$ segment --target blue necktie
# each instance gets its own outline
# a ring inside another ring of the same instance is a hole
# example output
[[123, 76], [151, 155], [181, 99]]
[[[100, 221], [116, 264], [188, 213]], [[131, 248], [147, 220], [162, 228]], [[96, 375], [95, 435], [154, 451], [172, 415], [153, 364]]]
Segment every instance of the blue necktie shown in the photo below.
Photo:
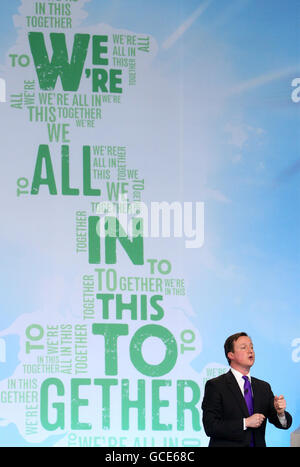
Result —
[[244, 394], [250, 417], [253, 413], [253, 405], [252, 392], [250, 382], [247, 376], [243, 376], [244, 382], [245, 380], [244, 387]]
[[[253, 402], [251, 386], [250, 382], [247, 376], [243, 376], [244, 382], [245, 380], [244, 387], [244, 396], [248, 409], [250, 417], [253, 413]], [[253, 432], [251, 433], [251, 437], [250, 446], [253, 447], [254, 445], [254, 439]]]

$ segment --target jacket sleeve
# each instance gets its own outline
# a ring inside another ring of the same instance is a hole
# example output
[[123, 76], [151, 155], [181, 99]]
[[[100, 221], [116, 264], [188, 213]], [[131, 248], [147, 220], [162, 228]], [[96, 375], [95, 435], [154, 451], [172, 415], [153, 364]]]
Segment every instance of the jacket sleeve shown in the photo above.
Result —
[[221, 392], [218, 389], [218, 385], [212, 380], [208, 380], [205, 387], [205, 392], [202, 404], [203, 416], [203, 425], [207, 436], [217, 438], [240, 441], [244, 438], [243, 423], [243, 418], [238, 419], [224, 420], [224, 415], [223, 400]]

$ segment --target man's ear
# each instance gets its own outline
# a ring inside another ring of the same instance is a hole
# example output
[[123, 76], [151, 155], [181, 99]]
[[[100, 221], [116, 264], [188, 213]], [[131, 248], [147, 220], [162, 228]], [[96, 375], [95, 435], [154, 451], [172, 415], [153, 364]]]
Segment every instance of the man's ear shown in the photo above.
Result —
[[234, 357], [234, 353], [232, 352], [228, 352], [227, 355], [227, 356], [231, 361]]

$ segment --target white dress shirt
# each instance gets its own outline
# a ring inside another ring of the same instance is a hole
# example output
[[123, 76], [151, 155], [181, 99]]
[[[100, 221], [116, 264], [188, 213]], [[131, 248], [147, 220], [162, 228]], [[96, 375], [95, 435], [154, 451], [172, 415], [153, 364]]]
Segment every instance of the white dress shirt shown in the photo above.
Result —
[[[243, 378], [244, 375], [240, 372], [239, 371], [232, 368], [231, 367], [231, 372], [232, 372], [240, 388], [243, 395], [244, 397], [244, 384], [245, 382]], [[285, 427], [287, 423], [286, 417], [285, 414], [281, 415], [279, 415], [277, 414], [279, 420], [282, 426]], [[244, 430], [247, 429], [245, 422], [245, 417], [243, 420], [243, 428]], [[251, 386], [251, 377], [249, 372], [246, 376], [249, 378], [250, 384]], [[252, 385], [251, 387], [251, 392], [252, 390]], [[253, 393], [252, 391], [252, 395], [253, 397]]]

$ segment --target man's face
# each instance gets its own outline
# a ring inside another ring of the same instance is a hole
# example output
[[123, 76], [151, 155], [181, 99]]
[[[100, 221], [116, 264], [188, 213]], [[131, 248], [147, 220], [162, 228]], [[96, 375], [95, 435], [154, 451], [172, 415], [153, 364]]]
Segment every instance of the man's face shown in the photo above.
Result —
[[255, 359], [255, 354], [252, 343], [251, 339], [247, 336], [241, 336], [233, 343], [234, 350], [233, 352], [229, 352], [228, 355], [231, 360], [231, 366], [239, 371], [244, 371], [248, 372], [254, 363]]

